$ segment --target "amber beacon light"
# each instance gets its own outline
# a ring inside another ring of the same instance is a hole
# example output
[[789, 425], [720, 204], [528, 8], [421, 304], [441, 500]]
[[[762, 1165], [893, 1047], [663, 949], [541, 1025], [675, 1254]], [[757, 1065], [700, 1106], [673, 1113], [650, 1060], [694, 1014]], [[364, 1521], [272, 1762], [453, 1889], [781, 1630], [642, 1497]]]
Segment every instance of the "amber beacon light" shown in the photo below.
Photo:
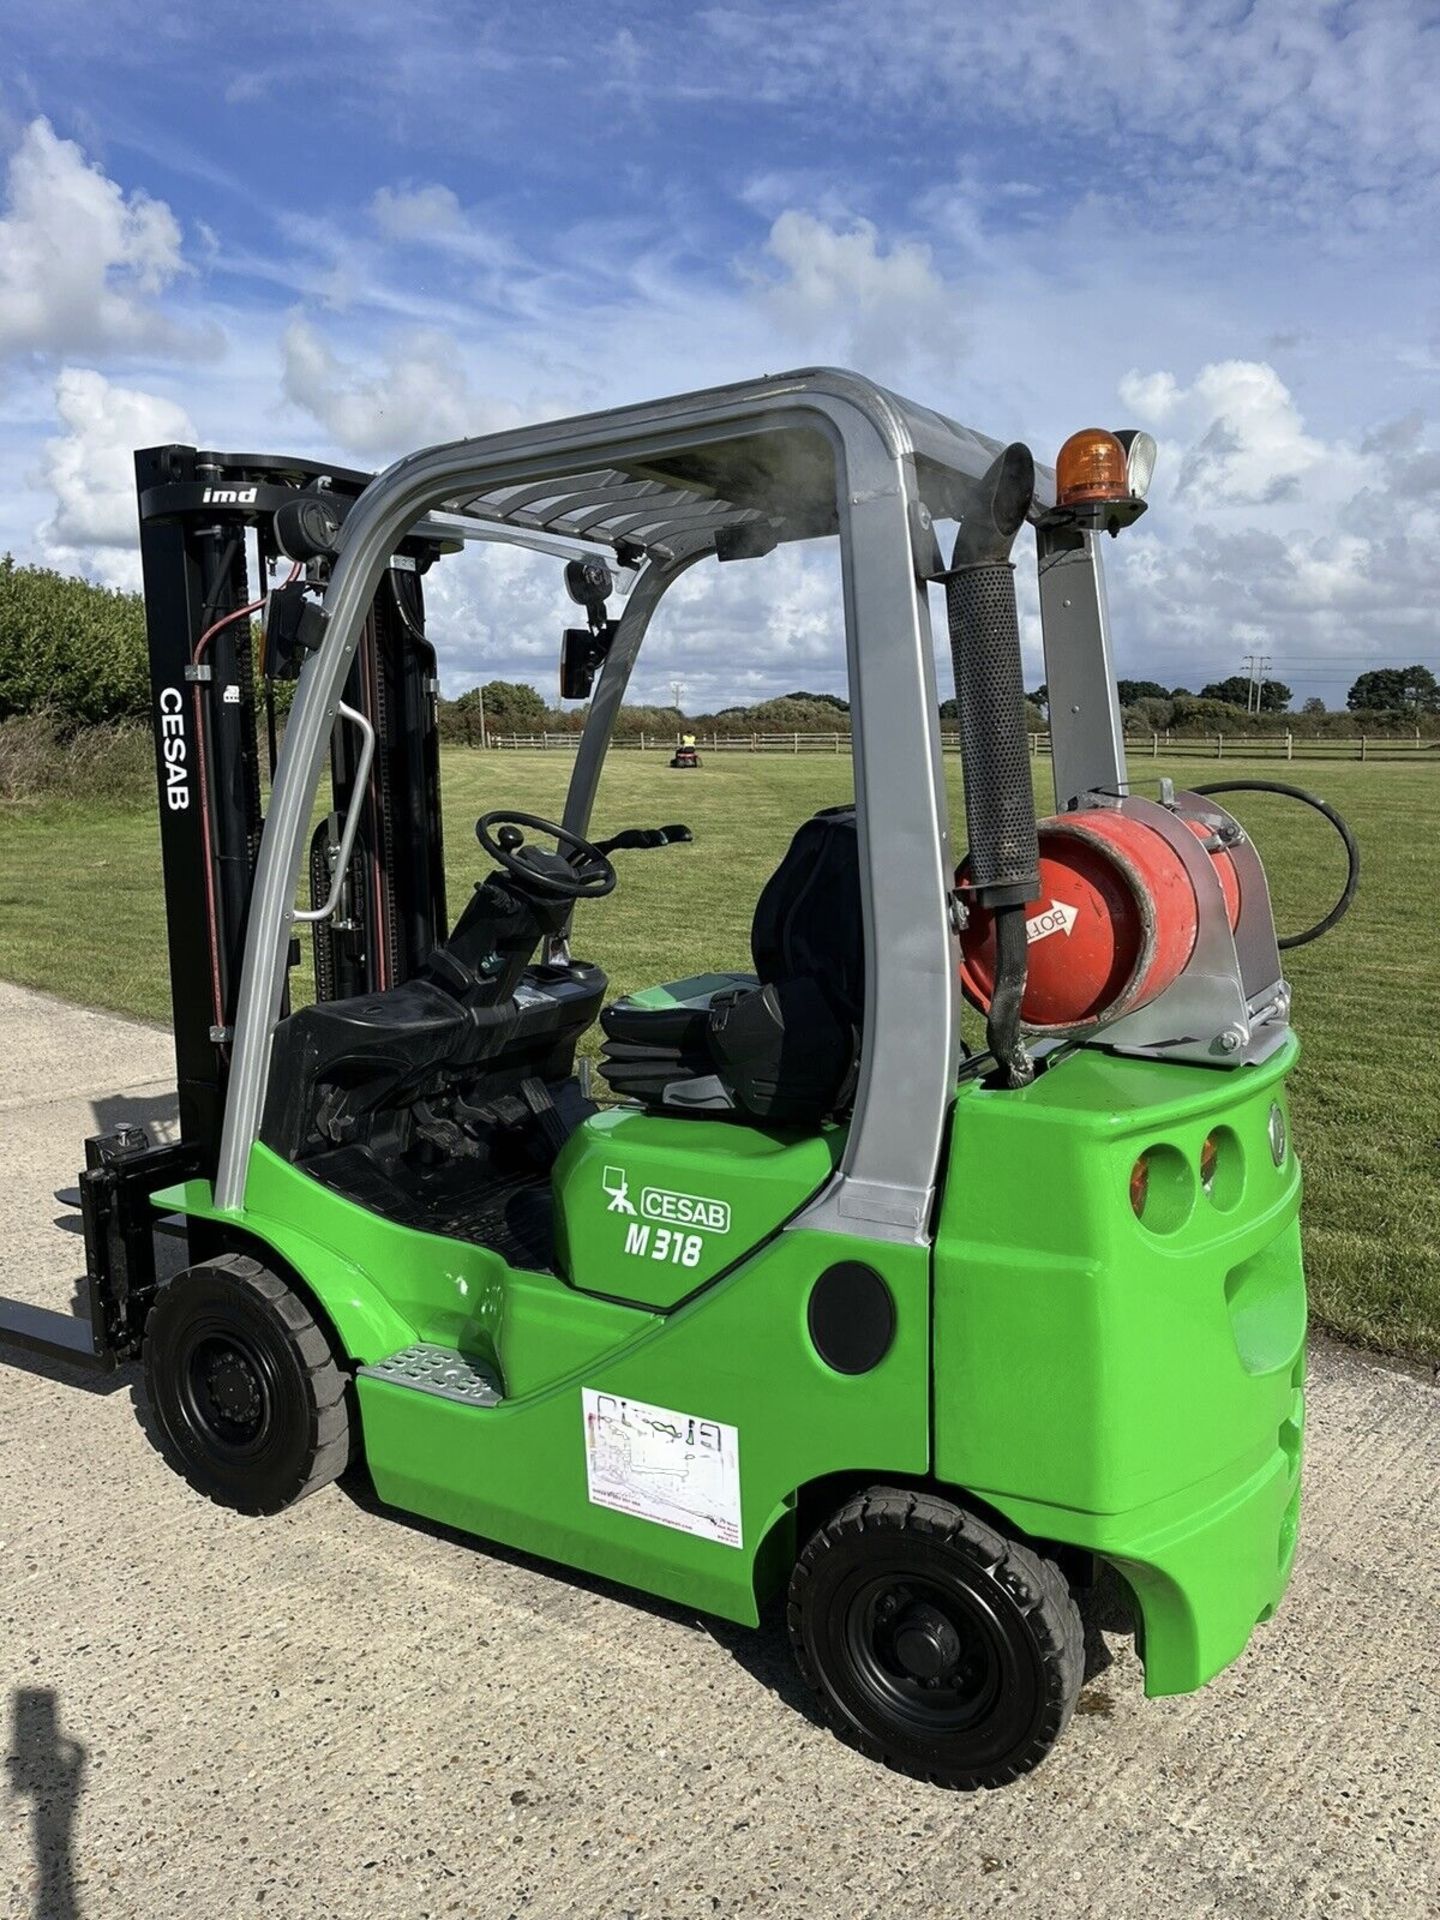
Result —
[[1112, 431], [1089, 427], [1072, 435], [1061, 448], [1056, 463], [1056, 504], [1067, 506], [1124, 500], [1131, 494], [1126, 451], [1119, 439]]
[[1063, 445], [1056, 461], [1056, 499], [1054, 512], [1059, 522], [1114, 534], [1145, 512], [1145, 498], [1155, 464], [1156, 444], [1150, 435], [1130, 428], [1117, 432], [1099, 428], [1086, 428], [1071, 436]]

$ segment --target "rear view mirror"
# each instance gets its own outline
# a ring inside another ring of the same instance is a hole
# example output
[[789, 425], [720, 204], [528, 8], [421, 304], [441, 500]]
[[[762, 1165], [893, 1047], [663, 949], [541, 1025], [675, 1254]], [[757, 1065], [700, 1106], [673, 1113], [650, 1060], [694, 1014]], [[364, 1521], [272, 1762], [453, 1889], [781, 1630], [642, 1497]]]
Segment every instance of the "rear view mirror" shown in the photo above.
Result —
[[560, 696], [566, 700], [582, 700], [589, 697], [597, 673], [609, 650], [613, 628], [607, 623], [598, 633], [586, 629], [567, 629], [563, 631], [560, 670]]

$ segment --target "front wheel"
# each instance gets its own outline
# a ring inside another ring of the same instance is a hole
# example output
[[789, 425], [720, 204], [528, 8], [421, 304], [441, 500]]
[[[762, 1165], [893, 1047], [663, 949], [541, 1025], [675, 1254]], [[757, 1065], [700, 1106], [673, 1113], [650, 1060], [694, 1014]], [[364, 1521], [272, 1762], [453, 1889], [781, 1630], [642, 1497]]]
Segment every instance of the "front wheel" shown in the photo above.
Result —
[[338, 1477], [349, 1462], [351, 1444], [345, 1375], [308, 1306], [285, 1281], [253, 1259], [239, 1254], [217, 1257], [177, 1274], [159, 1290], [147, 1322], [144, 1352], [146, 1385], [164, 1453], [191, 1485], [216, 1503], [250, 1514], [272, 1514]]
[[851, 1500], [812, 1536], [798, 1561], [790, 1584], [788, 1622], [797, 1663], [836, 1728], [865, 1753], [937, 1785], [967, 1789], [1005, 1785], [1039, 1765], [1069, 1721], [1083, 1677], [1083, 1627], [1067, 1582], [1053, 1561], [999, 1533], [963, 1508], [930, 1493], [875, 1486]]

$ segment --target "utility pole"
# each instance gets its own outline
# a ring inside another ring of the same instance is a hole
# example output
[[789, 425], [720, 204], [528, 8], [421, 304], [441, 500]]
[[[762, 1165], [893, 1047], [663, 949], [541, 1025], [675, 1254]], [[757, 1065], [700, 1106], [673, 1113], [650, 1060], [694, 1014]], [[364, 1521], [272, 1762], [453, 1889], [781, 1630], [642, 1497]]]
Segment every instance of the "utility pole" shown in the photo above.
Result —
[[678, 713], [681, 709], [681, 700], [684, 689], [683, 681], [676, 679], [671, 682], [673, 704]]
[[1244, 657], [1249, 676], [1246, 713], [1259, 715], [1262, 710], [1262, 697], [1265, 680], [1272, 666], [1271, 656], [1253, 653]]

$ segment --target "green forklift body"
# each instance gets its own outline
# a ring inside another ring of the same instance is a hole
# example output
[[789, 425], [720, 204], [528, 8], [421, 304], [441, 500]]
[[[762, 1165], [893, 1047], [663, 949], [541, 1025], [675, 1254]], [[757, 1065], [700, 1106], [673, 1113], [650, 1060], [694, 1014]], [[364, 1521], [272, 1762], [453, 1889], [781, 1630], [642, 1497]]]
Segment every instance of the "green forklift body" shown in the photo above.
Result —
[[[1194, 1689], [1234, 1658], [1283, 1593], [1294, 1548], [1302, 1429], [1305, 1307], [1297, 1223], [1300, 1183], [1281, 1092], [1297, 1050], [1290, 1040], [1265, 1063], [1230, 1073], [1080, 1050], [1016, 1093], [960, 1087], [932, 1249], [783, 1226], [834, 1164], [834, 1136], [791, 1140], [739, 1125], [612, 1109], [583, 1124], [555, 1168], [562, 1275], [515, 1271], [491, 1252], [387, 1222], [256, 1147], [242, 1215], [218, 1211], [203, 1181], [157, 1194], [156, 1205], [214, 1219], [270, 1249], [313, 1295], [354, 1361], [367, 1462], [380, 1496], [398, 1507], [747, 1624], [793, 1564], [799, 1503], [817, 1481], [932, 1483], [989, 1505], [1027, 1536], [1091, 1553], [1120, 1572], [1137, 1601], [1148, 1692]], [[840, 1373], [817, 1353], [808, 1316], [817, 1279], [847, 1260], [879, 1270], [894, 1306], [894, 1335], [879, 1362], [858, 1374]], [[440, 1348], [475, 1365], [494, 1386], [485, 1403], [415, 1387], [389, 1360]], [[716, 1450], [697, 1505], [645, 1453], [657, 1435]], [[636, 1246], [645, 1225], [705, 1242], [692, 1267]], [[707, 1203], [678, 1221], [641, 1215], [646, 1191]], [[1156, 1184], [1141, 1220], [1131, 1203], [1131, 1170], [1146, 1155]], [[613, 1208], [619, 1169], [635, 1216]], [[1208, 1182], [1200, 1174], [1205, 1141], [1217, 1148]]]
[[[1234, 1660], [1283, 1596], [1297, 1543], [1307, 1315], [1285, 1083], [1298, 1055], [1262, 860], [1215, 784], [1149, 799], [1131, 789], [1104, 587], [1103, 542], [1139, 517], [1154, 443], [1093, 428], [1066, 442], [1111, 462], [1100, 498], [996, 440], [841, 369], [810, 368], [417, 450], [376, 476], [169, 445], [137, 455], [183, 1137], [160, 1149], [131, 1127], [88, 1143], [83, 1188], [94, 1352], [108, 1364], [143, 1352], [160, 1434], [192, 1486], [244, 1512], [275, 1512], [362, 1460], [381, 1499], [402, 1510], [747, 1625], [788, 1585], [799, 1670], [861, 1747], [937, 1783], [996, 1786], [1037, 1764], [1072, 1712], [1084, 1671], [1078, 1590], [1109, 1568], [1132, 1595], [1148, 1693], [1193, 1690]], [[611, 1001], [604, 972], [570, 951], [574, 914], [620, 881], [609, 855], [693, 838], [689, 827], [624, 826], [591, 839], [603, 767], [652, 617], [688, 571], [833, 538], [843, 619], [852, 801], [807, 821], [755, 904], [749, 973], [703, 972]], [[453, 923], [445, 905], [436, 648], [425, 638], [422, 575], [466, 538], [549, 554], [588, 622], [562, 642], [589, 695], [559, 820], [499, 807], [475, 823], [490, 871]], [[1037, 823], [1012, 549], [1033, 529], [1056, 818]], [[970, 848], [958, 867], [930, 610], [943, 587]], [[1040, 832], [1129, 852], [1080, 908], [1045, 876]], [[298, 678], [262, 795], [251, 666]], [[158, 1283], [149, 1203], [193, 1221], [189, 1273]], [[295, 570], [268, 600], [266, 646], [250, 660], [248, 538], [265, 580], [282, 552]], [[597, 1110], [576, 1044], [597, 1019], [612, 1106]], [[1031, 981], [1081, 979], [1081, 914], [1094, 919], [1086, 990], [1025, 999]], [[17, 1337], [71, 1355], [80, 1344], [25, 1307]], [[292, 980], [302, 925], [313, 929], [314, 1005]], [[990, 925], [995, 961], [983, 992], [971, 976]], [[972, 1051], [964, 1000], [984, 1011], [984, 1054]], [[947, 564], [936, 526], [959, 527]]]
[[[1282, 1597], [1298, 1524], [1306, 1304], [1299, 1234], [1300, 1170], [1291, 1146], [1282, 1085], [1299, 1051], [1293, 1037], [1266, 1062], [1230, 1074], [1083, 1049], [1025, 1089], [998, 1096], [973, 1085], [962, 1088], [952, 1130], [949, 1179], [935, 1249], [935, 1476], [987, 1501], [1024, 1533], [1093, 1551], [1123, 1574], [1140, 1606], [1148, 1693], [1194, 1689], [1234, 1658]], [[1151, 1185], [1142, 1219], [1130, 1204], [1130, 1175], [1143, 1154]], [[1202, 1181], [1202, 1147], [1214, 1142], [1213, 1176]]]

